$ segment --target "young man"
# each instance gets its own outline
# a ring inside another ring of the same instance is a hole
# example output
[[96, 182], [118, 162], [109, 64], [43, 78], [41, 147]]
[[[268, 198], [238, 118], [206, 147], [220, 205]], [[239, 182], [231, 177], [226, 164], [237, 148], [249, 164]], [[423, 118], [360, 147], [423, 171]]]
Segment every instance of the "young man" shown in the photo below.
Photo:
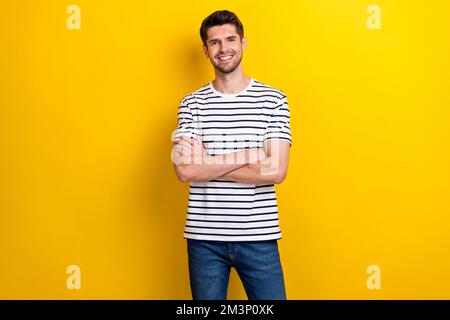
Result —
[[187, 240], [190, 281], [193, 299], [226, 299], [230, 269], [234, 267], [243, 283], [248, 299], [286, 299], [285, 287], [277, 240], [282, 238], [279, 228], [277, 202], [274, 185], [282, 182], [286, 176], [291, 143], [289, 107], [285, 93], [244, 75], [241, 62], [246, 43], [242, 24], [234, 13], [225, 10], [214, 12], [203, 21], [200, 31], [204, 52], [214, 67], [216, 79], [182, 98], [178, 111], [178, 126], [172, 138], [174, 145], [172, 155], [175, 171], [181, 182], [190, 181], [189, 202], [184, 236]]

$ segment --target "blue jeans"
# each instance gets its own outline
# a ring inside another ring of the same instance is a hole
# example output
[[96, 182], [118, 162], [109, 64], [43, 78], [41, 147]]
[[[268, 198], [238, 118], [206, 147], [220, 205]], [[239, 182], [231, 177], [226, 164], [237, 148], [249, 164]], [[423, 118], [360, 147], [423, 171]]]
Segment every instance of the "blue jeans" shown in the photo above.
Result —
[[277, 240], [261, 241], [231, 242], [196, 240], [187, 239], [187, 243], [190, 283], [193, 300], [226, 300], [229, 278], [231, 267], [235, 268], [243, 284], [246, 293], [249, 300], [286, 300], [285, 288], [282, 268], [279, 255]]

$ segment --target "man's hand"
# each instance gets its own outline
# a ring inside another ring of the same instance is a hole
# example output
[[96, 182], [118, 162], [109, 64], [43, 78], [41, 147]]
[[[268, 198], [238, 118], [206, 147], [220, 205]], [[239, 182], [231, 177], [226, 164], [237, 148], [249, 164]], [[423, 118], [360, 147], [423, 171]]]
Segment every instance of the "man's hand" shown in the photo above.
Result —
[[202, 160], [206, 153], [206, 151], [200, 138], [195, 139], [185, 136], [180, 137], [173, 140], [174, 144], [173, 149], [177, 156], [181, 158], [193, 160], [196, 164], [196, 161], [202, 161]]

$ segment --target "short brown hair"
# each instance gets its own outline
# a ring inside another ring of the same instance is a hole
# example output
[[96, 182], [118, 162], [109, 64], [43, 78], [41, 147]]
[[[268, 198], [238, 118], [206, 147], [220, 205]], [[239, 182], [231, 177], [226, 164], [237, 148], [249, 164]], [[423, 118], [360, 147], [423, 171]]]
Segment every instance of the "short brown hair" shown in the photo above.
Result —
[[237, 32], [242, 40], [244, 36], [244, 29], [242, 24], [236, 14], [227, 10], [220, 10], [214, 12], [204, 19], [201, 25], [200, 30], [200, 36], [204, 45], [206, 46], [207, 34], [208, 29], [214, 26], [222, 25], [227, 24], [233, 24], [235, 27]]

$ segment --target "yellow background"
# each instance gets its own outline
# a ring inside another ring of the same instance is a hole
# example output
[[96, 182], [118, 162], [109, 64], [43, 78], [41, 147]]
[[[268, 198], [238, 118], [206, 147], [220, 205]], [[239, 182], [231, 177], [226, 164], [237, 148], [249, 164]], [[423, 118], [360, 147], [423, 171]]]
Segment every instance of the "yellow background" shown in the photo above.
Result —
[[[237, 13], [244, 25], [249, 44], [243, 60], [245, 73], [286, 92], [290, 106], [293, 140], [288, 178], [277, 187], [283, 236], [280, 247], [289, 299], [341, 299], [450, 298], [450, 89], [448, 1], [340, 1], [330, 0], [254, 1], [230, 0], [223, 6], [214, 1], [63, 1], [5, 0], [0, 15], [0, 298], [79, 299], [101, 298], [148, 299], [190, 299], [186, 246], [182, 236], [189, 186], [177, 181], [170, 160], [171, 134], [176, 125], [176, 110], [182, 97], [213, 79], [212, 67], [202, 53], [198, 29], [203, 18], [217, 9], [228, 9]], [[66, 289], [66, 267], [73, 264], [81, 267], [81, 290]], [[81, 30], [68, 30], [66, 8], [73, 3], [81, 7]], [[381, 30], [368, 30], [366, 8], [373, 3], [381, 8]], [[368, 265], [381, 267], [381, 290], [369, 290], [366, 285]], [[232, 272], [229, 299], [245, 298], [245, 294], [236, 272]]]

